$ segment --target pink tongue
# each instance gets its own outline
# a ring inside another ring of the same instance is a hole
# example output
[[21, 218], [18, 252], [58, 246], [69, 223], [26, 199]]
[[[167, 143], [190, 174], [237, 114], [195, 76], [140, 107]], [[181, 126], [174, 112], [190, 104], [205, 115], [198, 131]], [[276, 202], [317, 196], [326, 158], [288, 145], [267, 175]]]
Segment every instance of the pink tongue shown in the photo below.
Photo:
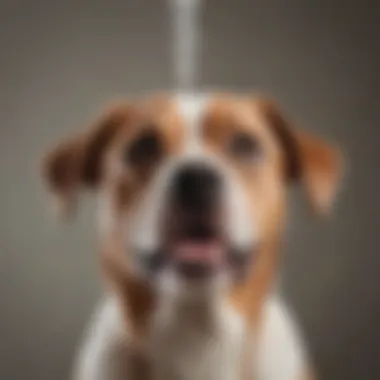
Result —
[[194, 262], [199, 262], [209, 264], [216, 265], [220, 263], [222, 259], [222, 247], [219, 243], [215, 242], [183, 242], [179, 243], [174, 247], [173, 254], [174, 259], [179, 261]]

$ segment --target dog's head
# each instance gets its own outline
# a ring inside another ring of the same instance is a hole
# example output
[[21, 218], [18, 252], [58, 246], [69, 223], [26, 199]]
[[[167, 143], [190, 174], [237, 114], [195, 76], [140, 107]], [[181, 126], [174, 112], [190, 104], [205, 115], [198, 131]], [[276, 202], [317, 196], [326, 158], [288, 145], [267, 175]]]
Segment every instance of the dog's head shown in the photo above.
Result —
[[223, 95], [188, 95], [156, 97], [149, 100], [123, 103], [110, 108], [88, 130], [61, 143], [46, 157], [44, 173], [52, 191], [64, 208], [71, 207], [80, 188], [94, 188], [99, 196], [99, 225], [103, 249], [112, 255], [134, 275], [149, 281], [155, 288], [179, 294], [210, 294], [240, 282], [265, 252], [262, 248], [276, 241], [281, 233], [284, 212], [285, 194], [288, 184], [295, 181], [301, 182], [315, 211], [323, 213], [329, 210], [339, 177], [340, 155], [326, 143], [305, 133], [298, 132], [277, 107], [271, 102], [246, 96]]

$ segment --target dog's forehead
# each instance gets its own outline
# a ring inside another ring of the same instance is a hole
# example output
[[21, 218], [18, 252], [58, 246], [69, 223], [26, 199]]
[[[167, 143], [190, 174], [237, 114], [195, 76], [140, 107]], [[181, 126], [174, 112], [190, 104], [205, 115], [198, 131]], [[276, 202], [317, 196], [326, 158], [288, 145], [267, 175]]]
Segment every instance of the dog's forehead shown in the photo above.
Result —
[[245, 124], [261, 124], [263, 120], [258, 102], [248, 98], [243, 95], [239, 95], [220, 93], [197, 93], [195, 94], [180, 94], [175, 96], [171, 99], [171, 103], [181, 119], [186, 123], [189, 128], [197, 128], [205, 117], [215, 117], [219, 119], [228, 119]]
[[224, 93], [193, 92], [195, 93], [161, 94], [147, 99], [141, 103], [142, 109], [149, 117], [163, 119], [181, 119], [181, 121], [189, 126], [195, 126], [201, 122], [204, 116], [209, 115], [216, 115], [220, 117], [230, 117], [238, 119], [245, 119], [259, 118], [260, 114], [260, 110], [255, 101], [243, 95]]
[[253, 98], [241, 94], [219, 93], [208, 93], [197, 92], [193, 93], [185, 93], [165, 94], [148, 99], [142, 103], [143, 114], [147, 119], [157, 123], [156, 125], [165, 133], [169, 133], [180, 134], [188, 143], [193, 142], [198, 144], [202, 142], [202, 137], [205, 127], [215, 126], [218, 129], [213, 129], [217, 134], [222, 133], [227, 130], [231, 132], [241, 127], [253, 132], [267, 134], [266, 121], [260, 109], [260, 102], [255, 102]]

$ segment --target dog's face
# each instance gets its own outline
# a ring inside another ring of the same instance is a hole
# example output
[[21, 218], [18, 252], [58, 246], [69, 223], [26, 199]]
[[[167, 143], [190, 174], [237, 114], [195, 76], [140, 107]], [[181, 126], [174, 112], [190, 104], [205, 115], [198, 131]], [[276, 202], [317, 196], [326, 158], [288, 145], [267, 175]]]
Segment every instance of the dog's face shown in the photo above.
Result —
[[65, 202], [71, 200], [80, 186], [97, 188], [100, 204], [99, 221], [103, 250], [110, 251], [137, 276], [148, 280], [156, 289], [181, 295], [212, 294], [235, 285], [245, 278], [260, 256], [263, 247], [276, 240], [281, 232], [284, 210], [285, 189], [290, 180], [302, 179], [315, 208], [322, 211], [328, 208], [333, 195], [338, 173], [338, 155], [324, 143], [295, 131], [273, 104], [243, 96], [219, 95], [182, 95], [161, 97], [133, 103], [122, 104], [111, 109], [90, 130], [63, 143], [47, 156], [46, 174], [52, 189]]

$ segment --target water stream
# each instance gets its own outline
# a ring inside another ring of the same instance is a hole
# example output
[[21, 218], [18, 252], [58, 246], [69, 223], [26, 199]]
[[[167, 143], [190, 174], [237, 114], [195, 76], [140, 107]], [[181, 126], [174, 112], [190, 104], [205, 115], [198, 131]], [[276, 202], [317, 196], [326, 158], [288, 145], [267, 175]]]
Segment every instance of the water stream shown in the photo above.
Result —
[[172, 33], [172, 43], [174, 70], [174, 77], [176, 89], [182, 92], [193, 92], [197, 85], [199, 78], [199, 59], [201, 36], [201, 12], [202, 4], [201, 0], [168, 0], [170, 10]]

